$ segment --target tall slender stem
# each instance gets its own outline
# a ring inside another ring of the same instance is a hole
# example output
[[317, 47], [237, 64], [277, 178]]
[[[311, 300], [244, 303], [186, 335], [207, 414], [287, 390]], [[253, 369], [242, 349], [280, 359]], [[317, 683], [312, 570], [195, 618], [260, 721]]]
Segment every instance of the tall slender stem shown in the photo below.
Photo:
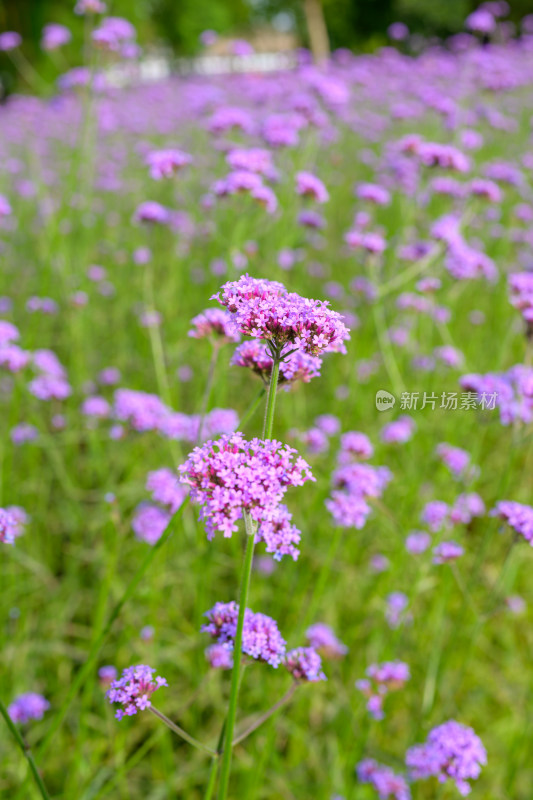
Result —
[[157, 717], [171, 730], [190, 744], [196, 748], [213, 756], [217, 753], [211, 748], [205, 745], [187, 733], [186, 731], [176, 724], [165, 715], [153, 706], [149, 706], [149, 710]]
[[[219, 791], [218, 796], [219, 800], [226, 800], [231, 768], [233, 737], [237, 707], [242, 663], [242, 644], [244, 621], [251, 577], [255, 540], [256, 526], [245, 510], [244, 515], [247, 537], [244, 561], [242, 569], [238, 619], [234, 645], [234, 661], [232, 672], [229, 706], [225, 724], [225, 742], [222, 756]], [[268, 393], [263, 429], [263, 439], [269, 439], [272, 435], [280, 361], [279, 351], [273, 360], [273, 364]]]
[[294, 682], [283, 696], [269, 709], [258, 718], [245, 730], [233, 740], [233, 747], [245, 739], [256, 730], [274, 714], [278, 710], [290, 700], [298, 687], [298, 683]]
[[26, 744], [22, 736], [14, 723], [10, 717], [6, 708], [0, 699], [0, 713], [3, 717], [9, 730], [27, 761], [33, 777], [43, 799], [50, 800], [50, 797], [37, 767], [30, 749]]
[[272, 435], [275, 407], [280, 364], [279, 359], [275, 359], [273, 364], [269, 387], [266, 407], [264, 421], [262, 439], [270, 439]]
[[221, 766], [221, 773], [218, 800], [225, 800], [228, 788], [231, 766], [233, 733], [234, 731], [242, 663], [242, 645], [244, 621], [251, 577], [255, 537], [255, 530], [248, 532], [249, 525], [253, 524], [245, 511], [245, 519], [247, 530], [247, 537], [245, 553], [241, 577], [241, 584], [239, 602], [239, 612], [233, 652], [234, 656], [228, 712], [226, 720], [225, 742]]

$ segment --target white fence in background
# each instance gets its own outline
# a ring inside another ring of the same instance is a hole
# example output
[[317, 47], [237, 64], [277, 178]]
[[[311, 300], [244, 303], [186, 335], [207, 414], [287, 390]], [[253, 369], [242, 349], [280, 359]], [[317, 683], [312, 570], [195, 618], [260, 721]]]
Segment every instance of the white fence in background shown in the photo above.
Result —
[[109, 86], [121, 87], [137, 83], [145, 83], [156, 82], [166, 78], [173, 74], [184, 75], [219, 75], [236, 73], [259, 72], [263, 73], [294, 69], [297, 64], [297, 55], [293, 52], [274, 52], [270, 53], [255, 53], [241, 56], [231, 55], [207, 55], [191, 58], [170, 58], [165, 55], [150, 55], [135, 63], [122, 63], [109, 68], [104, 72]]

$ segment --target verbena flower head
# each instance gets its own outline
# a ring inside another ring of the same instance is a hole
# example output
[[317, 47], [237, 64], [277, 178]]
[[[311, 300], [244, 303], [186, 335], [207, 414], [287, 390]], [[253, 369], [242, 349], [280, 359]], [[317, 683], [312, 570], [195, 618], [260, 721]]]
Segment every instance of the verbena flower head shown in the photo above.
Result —
[[178, 149], [169, 149], [165, 150], [159, 150], [148, 153], [146, 161], [150, 169], [150, 175], [153, 179], [158, 180], [171, 177], [193, 161], [192, 156]]
[[244, 508], [256, 523], [276, 522], [276, 510], [289, 486], [299, 486], [308, 480], [314, 480], [308, 464], [297, 454], [296, 450], [277, 441], [254, 439], [246, 442], [241, 433], [234, 433], [196, 448], [190, 453], [186, 462], [179, 468], [182, 482], [191, 485], [191, 501], [204, 505], [199, 518], [205, 521], [208, 537], [213, 538], [216, 529], [229, 538], [237, 528], [236, 522], [242, 517]]
[[22, 43], [22, 37], [17, 32], [7, 31], [0, 34], [0, 52], [7, 52], [14, 49], [18, 48]]
[[[242, 652], [253, 659], [267, 663], [276, 668], [282, 662], [286, 649], [286, 644], [282, 637], [274, 620], [266, 615], [246, 609], [245, 613], [242, 646]], [[200, 629], [208, 633], [220, 644], [228, 644], [233, 650], [236, 633], [239, 610], [239, 605], [233, 601], [229, 603], [216, 603], [214, 607], [206, 613], [209, 622]]]
[[44, 714], [50, 707], [50, 703], [41, 695], [37, 693], [29, 692], [16, 697], [14, 701], [9, 705], [7, 710], [9, 715], [13, 722], [26, 723], [32, 720], [39, 720], [43, 718]]
[[155, 669], [145, 665], [127, 667], [120, 678], [113, 681], [106, 695], [111, 704], [118, 703], [122, 707], [116, 710], [115, 717], [120, 720], [124, 715], [131, 716], [151, 706], [151, 696], [159, 687], [168, 686], [166, 679], [159, 676], [154, 678]]
[[271, 342], [278, 348], [295, 347], [310, 355], [315, 355], [328, 351], [346, 352], [344, 342], [349, 339], [349, 332], [342, 320], [342, 316], [330, 309], [327, 302], [303, 298], [295, 293], [291, 293], [279, 282], [251, 278], [247, 274], [236, 281], [226, 283], [218, 294], [213, 296], [234, 315], [236, 327], [241, 333]]
[[285, 555], [291, 556], [293, 560], [297, 560], [299, 553], [298, 547], [301, 537], [301, 533], [295, 525], [291, 523], [292, 516], [286, 507], [282, 504], [271, 511], [267, 519], [263, 520], [258, 529], [256, 536], [256, 541], [265, 543], [266, 547], [266, 552], [273, 555], [274, 560], [279, 561]]
[[424, 779], [434, 776], [442, 783], [450, 779], [454, 781], [460, 794], [465, 796], [470, 793], [471, 787], [468, 781], [479, 777], [482, 767], [487, 761], [486, 751], [480, 739], [471, 728], [451, 720], [435, 728], [430, 732], [425, 743], [411, 748], [406, 753], [406, 764], [413, 780]]
[[43, 30], [41, 46], [42, 45], [43, 49], [49, 51], [54, 50], [68, 43], [71, 39], [72, 35], [69, 29], [62, 25], [53, 23], [45, 26]]
[[496, 516], [505, 521], [516, 533], [520, 535], [533, 547], [533, 507], [513, 501], [504, 500], [497, 503], [496, 507], [490, 512], [492, 516]]
[[348, 651], [348, 647], [338, 639], [332, 628], [324, 623], [315, 623], [307, 629], [305, 634], [310, 646], [321, 654], [325, 659], [338, 659], [344, 657]]
[[325, 186], [322, 181], [310, 172], [303, 171], [296, 173], [296, 190], [298, 194], [306, 197], [310, 197], [319, 203], [326, 203], [329, 199], [329, 194]]
[[431, 536], [427, 532], [421, 531], [413, 531], [406, 537], [405, 544], [407, 551], [412, 554], [420, 554], [426, 551], [429, 547], [431, 543]]
[[[247, 340], [237, 347], [231, 360], [231, 365], [252, 369], [255, 374], [259, 375], [265, 384], [269, 383], [273, 365], [273, 360], [269, 353], [266, 345], [259, 340]], [[323, 360], [317, 356], [310, 355], [300, 350], [296, 350], [281, 362], [279, 376], [279, 385], [289, 385], [297, 381], [307, 383], [313, 378], [319, 376]]]
[[355, 686], [367, 697], [367, 709], [373, 718], [379, 720], [384, 719], [383, 704], [385, 696], [388, 692], [400, 690], [411, 676], [408, 665], [400, 661], [386, 662], [380, 664], [372, 664], [366, 670], [367, 678], [356, 681]]
[[0, 507], [0, 542], [7, 544], [13, 544], [17, 535], [18, 528], [16, 519], [13, 514], [6, 509]]
[[233, 667], [233, 653], [231, 645], [224, 643], [220, 644], [216, 643], [207, 648], [205, 652], [207, 660], [212, 668], [228, 670]]
[[453, 541], [445, 541], [436, 546], [433, 551], [433, 563], [438, 564], [442, 564], [454, 561], [464, 554], [464, 547]]
[[510, 299], [513, 306], [520, 311], [526, 323], [533, 328], [533, 272], [511, 273], [508, 278], [508, 282], [510, 294]]
[[229, 312], [216, 308], [209, 308], [202, 312], [191, 320], [191, 328], [188, 333], [188, 336], [199, 339], [202, 338], [212, 338], [220, 343], [233, 342], [239, 342], [240, 336], [234, 325], [233, 317]]
[[180, 507], [187, 494], [187, 489], [180, 483], [177, 475], [173, 470], [165, 468], [161, 468], [147, 474], [146, 489], [152, 493], [153, 500], [167, 507], [174, 514]]
[[171, 515], [158, 506], [148, 503], [143, 503], [138, 506], [133, 519], [132, 525], [136, 538], [153, 546], [159, 539], [167, 527], [170, 521]]
[[379, 763], [373, 759], [368, 758], [360, 762], [357, 766], [357, 775], [359, 782], [371, 784], [378, 794], [380, 800], [410, 800], [411, 796], [410, 789], [404, 777], [395, 773], [388, 767]]
[[135, 221], [158, 224], [168, 224], [170, 220], [170, 214], [167, 208], [154, 201], [145, 201], [138, 206], [135, 212]]
[[284, 659], [283, 664], [288, 671], [297, 682], [316, 682], [327, 679], [322, 669], [321, 658], [314, 648], [310, 647], [299, 647], [288, 652]]

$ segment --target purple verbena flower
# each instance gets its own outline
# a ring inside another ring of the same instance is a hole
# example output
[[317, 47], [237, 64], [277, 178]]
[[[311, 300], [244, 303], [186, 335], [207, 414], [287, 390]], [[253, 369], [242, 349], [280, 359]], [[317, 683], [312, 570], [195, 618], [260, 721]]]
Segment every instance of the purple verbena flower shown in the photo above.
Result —
[[471, 787], [467, 780], [476, 780], [487, 761], [486, 751], [480, 739], [471, 728], [455, 721], [451, 720], [431, 730], [424, 744], [411, 747], [406, 753], [406, 762], [411, 778], [415, 780], [425, 779], [434, 776], [442, 783], [450, 779], [454, 781], [460, 794], [464, 797], [470, 793]]
[[106, 695], [110, 703], [118, 703], [122, 706], [115, 712], [115, 717], [120, 720], [124, 715], [131, 716], [151, 706], [151, 696], [159, 687], [168, 686], [166, 679], [159, 676], [154, 677], [155, 669], [145, 665], [139, 665], [125, 668], [120, 679], [113, 680]]
[[288, 671], [297, 682], [316, 682], [326, 680], [326, 676], [322, 670], [321, 658], [314, 648], [310, 647], [299, 647], [288, 652], [283, 660], [283, 664]]
[[50, 707], [50, 703], [41, 695], [37, 693], [30, 692], [17, 696], [15, 699], [8, 707], [7, 711], [12, 721], [24, 724], [32, 720], [39, 720], [43, 718], [44, 714]]
[[[246, 609], [244, 620], [242, 648], [242, 653], [254, 659], [267, 663], [276, 668], [281, 664], [286, 651], [286, 645], [278, 630], [277, 623], [271, 618], [263, 614]], [[220, 644], [228, 644], [233, 650], [239, 611], [239, 605], [233, 601], [229, 603], [216, 603], [214, 607], [206, 613], [209, 622], [202, 626], [202, 631], [206, 632]]]

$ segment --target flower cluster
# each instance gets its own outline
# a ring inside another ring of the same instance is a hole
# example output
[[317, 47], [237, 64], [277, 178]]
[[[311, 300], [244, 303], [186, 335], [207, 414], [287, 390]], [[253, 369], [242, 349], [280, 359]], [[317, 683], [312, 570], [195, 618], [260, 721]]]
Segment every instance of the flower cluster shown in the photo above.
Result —
[[522, 422], [528, 425], [533, 419], [533, 368], [518, 363], [505, 372], [501, 373], [471, 374], [464, 375], [460, 380], [461, 387], [466, 391], [476, 393], [480, 403], [486, 403], [488, 397], [494, 397], [496, 406], [500, 413], [500, 420], [503, 425], [509, 425], [515, 422]]
[[139, 710], [143, 710], [151, 706], [150, 696], [159, 688], [168, 685], [166, 679], [159, 676], [154, 677], [155, 669], [145, 665], [138, 665], [124, 669], [121, 678], [113, 681], [106, 695], [111, 704], [117, 703], [123, 706], [115, 712], [115, 717], [120, 720], [124, 715], [131, 716], [136, 714]]
[[360, 782], [372, 785], [378, 794], [380, 800], [410, 800], [411, 796], [409, 787], [404, 777], [393, 772], [393, 770], [379, 763], [373, 759], [367, 758], [360, 762], [357, 766], [357, 777]]
[[511, 273], [508, 278], [508, 282], [510, 294], [510, 300], [513, 306], [520, 311], [528, 327], [528, 331], [533, 332], [533, 272]]
[[[280, 364], [279, 381], [280, 386], [287, 386], [299, 381], [307, 383], [314, 378], [319, 376], [322, 363], [321, 357], [310, 355], [301, 350], [297, 350], [286, 357]], [[266, 345], [259, 340], [247, 340], [237, 347], [230, 363], [232, 365], [251, 369], [255, 374], [259, 375], [265, 384], [269, 383], [273, 365], [273, 360], [269, 353]]]
[[24, 533], [24, 529], [29, 519], [27, 514], [24, 509], [18, 506], [10, 506], [6, 508], [0, 508], [0, 543], [13, 544], [16, 539]]
[[288, 671], [297, 682], [316, 682], [327, 679], [322, 669], [321, 658], [314, 648], [310, 647], [301, 647], [289, 651], [283, 660], [283, 664]]
[[211, 338], [219, 343], [234, 342], [240, 341], [240, 334], [235, 330], [232, 315], [228, 312], [221, 309], [213, 308], [209, 308], [191, 320], [191, 328], [188, 333], [190, 337], [198, 339], [203, 338]]
[[[244, 620], [242, 647], [242, 652], [255, 660], [264, 662], [276, 668], [281, 664], [286, 652], [286, 644], [280, 633], [276, 622], [266, 615], [246, 609]], [[239, 610], [239, 606], [236, 602], [224, 603], [219, 602], [209, 611], [205, 615], [208, 619], [208, 623], [202, 626], [201, 630], [208, 633], [219, 644], [226, 644], [233, 650], [235, 640]]]
[[368, 666], [366, 673], [367, 678], [357, 680], [355, 686], [367, 697], [367, 709], [373, 718], [379, 720], [384, 719], [383, 704], [384, 698], [387, 693], [401, 689], [410, 677], [410, 673], [408, 665], [400, 661], [379, 663]]
[[13, 722], [26, 723], [33, 719], [38, 720], [42, 719], [46, 711], [50, 708], [50, 704], [41, 694], [30, 692], [18, 696], [8, 707], [7, 711]]
[[244, 509], [255, 523], [278, 522], [276, 510], [289, 486], [299, 486], [308, 480], [314, 480], [308, 465], [293, 449], [277, 441], [254, 439], [247, 442], [239, 432], [207, 443], [193, 450], [184, 464], [180, 466], [181, 482], [191, 485], [191, 501], [204, 505], [199, 518], [205, 521], [208, 537], [213, 538], [216, 529], [229, 538], [237, 528], [236, 522], [243, 516]]
[[344, 342], [349, 339], [349, 333], [340, 315], [329, 308], [327, 302], [304, 298], [295, 293], [288, 292], [282, 284], [278, 282], [251, 278], [246, 274], [237, 281], [226, 283], [218, 294], [213, 296], [234, 315], [236, 327], [243, 334], [272, 342], [276, 348], [295, 347], [310, 355], [318, 355], [324, 352], [345, 352]]
[[306, 636], [310, 647], [319, 652], [325, 659], [338, 659], [344, 657], [348, 651], [348, 647], [339, 640], [330, 626], [324, 623], [315, 623], [307, 629]]
[[497, 502], [496, 506], [491, 512], [491, 516], [496, 516], [505, 521], [516, 533], [520, 535], [533, 547], [533, 507], [513, 501], [504, 501]]
[[159, 150], [148, 153], [146, 161], [150, 169], [150, 175], [153, 179], [158, 180], [171, 177], [184, 167], [191, 163], [193, 159], [189, 154], [177, 149], [169, 149], [165, 150]]
[[424, 779], [435, 776], [443, 783], [450, 779], [454, 781], [460, 794], [466, 796], [472, 790], [468, 780], [477, 779], [481, 772], [481, 767], [486, 764], [487, 759], [485, 749], [480, 739], [471, 728], [455, 721], [450, 720], [433, 729], [429, 734], [425, 743], [410, 748], [406, 755], [406, 764], [413, 779]]
[[[332, 475], [333, 489], [331, 496], [326, 502], [326, 506], [337, 524], [343, 527], [354, 527], [360, 530], [364, 525], [372, 509], [367, 500], [371, 498], [379, 498], [393, 476], [387, 467], [375, 467], [367, 464], [355, 463], [343, 463]], [[341, 453], [347, 454], [347, 450], [341, 448]]]

